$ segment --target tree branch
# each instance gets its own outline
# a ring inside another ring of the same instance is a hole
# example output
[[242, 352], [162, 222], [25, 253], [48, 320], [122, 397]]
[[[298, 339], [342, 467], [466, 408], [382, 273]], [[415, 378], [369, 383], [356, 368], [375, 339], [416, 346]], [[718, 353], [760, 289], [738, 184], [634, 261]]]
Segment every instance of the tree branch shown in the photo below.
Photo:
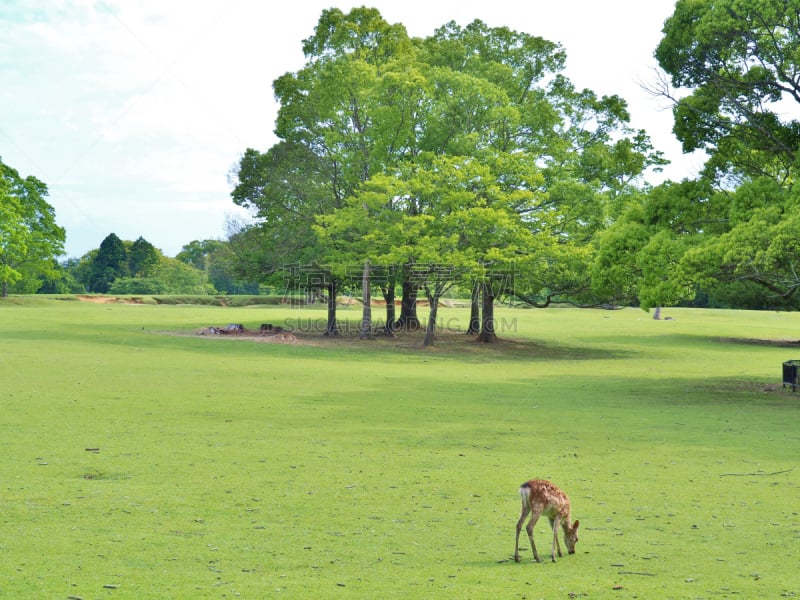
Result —
[[786, 469], [769, 473], [760, 472], [746, 473], [723, 473], [719, 475], [720, 477], [731, 476], [771, 476], [788, 473], [794, 469], [790, 468]]

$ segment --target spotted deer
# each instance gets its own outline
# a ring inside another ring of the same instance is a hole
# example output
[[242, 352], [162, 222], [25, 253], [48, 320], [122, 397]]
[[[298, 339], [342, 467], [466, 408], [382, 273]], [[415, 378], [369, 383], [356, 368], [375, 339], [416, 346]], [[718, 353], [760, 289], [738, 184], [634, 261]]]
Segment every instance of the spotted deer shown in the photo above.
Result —
[[522, 504], [521, 515], [516, 526], [516, 538], [514, 560], [520, 563], [519, 548], [519, 540], [521, 529], [526, 518], [530, 513], [530, 519], [526, 528], [535, 561], [541, 562], [534, 542], [533, 531], [535, 525], [542, 514], [549, 518], [553, 536], [551, 555], [552, 561], [556, 562], [555, 553], [557, 548], [559, 557], [563, 557], [558, 538], [558, 526], [563, 527], [564, 539], [569, 554], [575, 554], [575, 545], [578, 540], [578, 533], [579, 521], [570, 524], [571, 516], [570, 502], [568, 496], [556, 486], [547, 480], [533, 479], [522, 484], [519, 489]]

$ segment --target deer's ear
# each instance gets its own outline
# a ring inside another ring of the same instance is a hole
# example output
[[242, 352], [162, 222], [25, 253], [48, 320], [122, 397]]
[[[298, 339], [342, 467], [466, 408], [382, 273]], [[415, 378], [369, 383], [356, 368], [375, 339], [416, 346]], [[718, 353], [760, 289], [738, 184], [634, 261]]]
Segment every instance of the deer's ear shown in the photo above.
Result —
[[578, 529], [580, 522], [579, 524], [579, 520], [575, 520], [575, 521], [572, 527], [573, 531]]

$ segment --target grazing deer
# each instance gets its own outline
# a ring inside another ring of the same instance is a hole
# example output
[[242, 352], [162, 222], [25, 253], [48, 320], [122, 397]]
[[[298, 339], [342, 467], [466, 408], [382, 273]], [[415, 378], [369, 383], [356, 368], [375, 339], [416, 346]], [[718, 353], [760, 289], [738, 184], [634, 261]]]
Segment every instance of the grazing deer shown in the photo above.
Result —
[[534, 542], [533, 529], [540, 516], [544, 515], [548, 517], [553, 534], [553, 538], [551, 554], [552, 561], [556, 562], [555, 553], [557, 548], [559, 557], [563, 557], [558, 538], [558, 526], [562, 526], [566, 545], [569, 554], [575, 554], [575, 545], [578, 540], [577, 532], [579, 525], [578, 519], [571, 525], [570, 504], [568, 496], [556, 486], [547, 480], [535, 479], [523, 483], [519, 489], [522, 505], [521, 515], [516, 526], [516, 538], [514, 558], [515, 562], [520, 562], [519, 549], [519, 540], [521, 529], [526, 518], [530, 513], [530, 520], [526, 528], [535, 561], [541, 562]]

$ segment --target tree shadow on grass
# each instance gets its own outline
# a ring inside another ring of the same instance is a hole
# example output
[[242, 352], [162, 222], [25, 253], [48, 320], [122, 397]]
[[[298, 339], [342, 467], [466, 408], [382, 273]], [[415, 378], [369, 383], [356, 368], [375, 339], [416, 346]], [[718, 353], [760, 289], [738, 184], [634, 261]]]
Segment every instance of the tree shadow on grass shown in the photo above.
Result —
[[[157, 332], [164, 334], [182, 337], [186, 336], [217, 340], [264, 343], [270, 342], [279, 347], [293, 346], [299, 352], [317, 349], [336, 351], [325, 356], [331, 359], [341, 358], [349, 360], [359, 357], [367, 358], [383, 354], [399, 354], [457, 359], [480, 363], [498, 360], [549, 361], [624, 359], [635, 356], [636, 352], [585, 345], [570, 345], [514, 337], [512, 331], [509, 335], [499, 334], [494, 343], [484, 343], [477, 341], [477, 336], [466, 334], [463, 330], [442, 328], [437, 330], [434, 346], [424, 346], [424, 330], [409, 331], [403, 330], [387, 333], [382, 330], [373, 331], [368, 337], [362, 339], [359, 322], [340, 321], [337, 335], [324, 335], [324, 329], [315, 322], [310, 325], [278, 327], [269, 326], [271, 330], [283, 332], [286, 337], [266, 335], [260, 330], [252, 330], [238, 325], [234, 332], [223, 327], [207, 327], [191, 332]], [[223, 335], [208, 334], [212, 330]]]
[[796, 348], [800, 349], [800, 340], [794, 339], [781, 339], [757, 338], [719, 337], [721, 338], [714, 338], [715, 341], [727, 344], [737, 344], [774, 347], [779, 348]]
[[572, 346], [508, 337], [499, 337], [495, 343], [484, 343], [476, 341], [476, 336], [459, 331], [437, 331], [435, 345], [427, 347], [423, 346], [424, 332], [401, 332], [390, 335], [375, 335], [368, 339], [362, 339], [356, 333], [345, 333], [332, 337], [326, 337], [315, 334], [294, 333], [300, 345], [345, 350], [368, 354], [378, 351], [382, 352], [416, 354], [428, 356], [440, 356], [444, 358], [454, 358], [476, 362], [491, 362], [496, 360], [553, 361], [574, 360], [578, 361], [606, 359], [624, 359], [635, 355], [636, 353], [589, 346]]

